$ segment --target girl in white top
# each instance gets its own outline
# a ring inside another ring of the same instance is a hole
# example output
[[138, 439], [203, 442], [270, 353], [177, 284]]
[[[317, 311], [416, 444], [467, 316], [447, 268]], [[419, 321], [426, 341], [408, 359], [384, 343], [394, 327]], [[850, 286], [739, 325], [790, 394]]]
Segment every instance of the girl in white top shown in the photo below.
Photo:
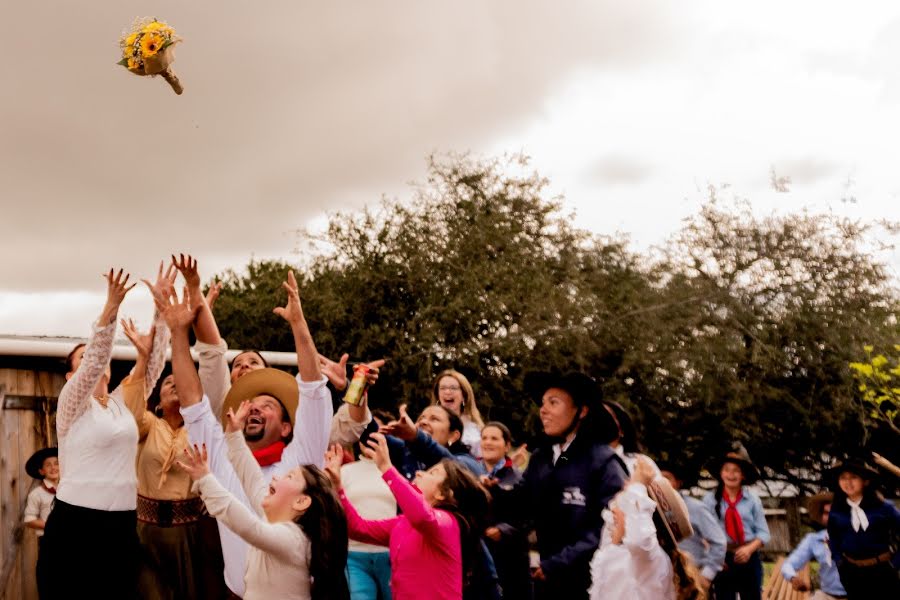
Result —
[[463, 423], [463, 432], [460, 440], [469, 447], [471, 454], [477, 458], [481, 459], [481, 434], [484, 424], [476, 403], [473, 389], [467, 378], [462, 374], [452, 369], [448, 369], [438, 374], [434, 381], [432, 389], [432, 404], [442, 406], [460, 417]]
[[[129, 275], [111, 270], [106, 275], [108, 287], [106, 304], [87, 345], [76, 349], [69, 358], [70, 370], [58, 400], [56, 422], [59, 444], [60, 471], [66, 474], [58, 486], [55, 505], [47, 520], [37, 575], [48, 582], [46, 597], [127, 598], [135, 593], [138, 550], [136, 523], [137, 478], [135, 466], [138, 432], [134, 418], [123, 398], [121, 387], [108, 394], [110, 362], [119, 306], [132, 286], [128, 285]], [[152, 389], [164, 365], [166, 344], [163, 340], [149, 358], [147, 368], [147, 389]], [[165, 336], [165, 324], [156, 324], [156, 336]]]
[[[339, 499], [329, 478], [314, 465], [300, 465], [266, 483], [261, 468], [246, 443], [243, 432], [251, 407], [250, 401], [243, 401], [236, 412], [228, 410], [225, 436], [228, 458], [241, 484], [250, 508], [228, 491], [210, 471], [206, 447], [187, 449], [179, 466], [191, 476], [209, 512], [250, 545], [246, 563], [244, 600], [270, 599], [289, 600], [350, 600], [345, 571], [347, 559], [347, 521]], [[194, 404], [203, 393], [199, 377], [186, 343], [173, 344], [172, 366], [177, 394], [183, 403]], [[189, 307], [186, 298], [181, 303], [172, 291], [163, 314], [173, 333], [186, 336], [186, 326], [193, 321], [201, 307]]]
[[[346, 519], [330, 480], [314, 465], [305, 465], [292, 469], [283, 477], [273, 477], [270, 484], [266, 484], [259, 466], [244, 440], [243, 429], [250, 407], [250, 401], [244, 401], [236, 414], [229, 409], [226, 438], [229, 459], [240, 479], [254, 512], [250, 510], [223, 487], [209, 470], [208, 459], [205, 446], [201, 450], [195, 445], [192, 451], [185, 450], [185, 460], [179, 463], [192, 477], [210, 513], [251, 545], [248, 553], [244, 600], [270, 599], [297, 600], [350, 599], [344, 572], [347, 553], [347, 528]], [[311, 569], [314, 558], [321, 568], [315, 575]]]
[[706, 597], [697, 584], [697, 574], [671, 540], [667, 540], [664, 526], [659, 529], [653, 515], [657, 512], [657, 504], [648, 494], [648, 486], [657, 478], [649, 461], [638, 459], [631, 480], [603, 511], [604, 525], [601, 536], [601, 543], [591, 562], [592, 585], [589, 591], [591, 600], [614, 598], [618, 600], [699, 600]]

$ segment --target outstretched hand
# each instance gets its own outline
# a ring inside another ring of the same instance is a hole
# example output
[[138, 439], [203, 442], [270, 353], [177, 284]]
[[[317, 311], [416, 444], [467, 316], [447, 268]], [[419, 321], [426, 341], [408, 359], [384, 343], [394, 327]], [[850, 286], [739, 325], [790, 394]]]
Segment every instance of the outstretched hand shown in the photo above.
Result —
[[288, 272], [287, 281], [283, 282], [283, 286], [287, 294], [287, 301], [285, 307], [276, 307], [273, 312], [284, 319], [293, 326], [302, 322], [304, 318], [300, 301], [298, 285], [292, 270]]
[[213, 281], [215, 282], [210, 283], [205, 299], [208, 307], [211, 311], [222, 290], [223, 284], [217, 281]]
[[417, 432], [417, 427], [407, 412], [405, 405], [400, 405], [399, 410], [400, 416], [398, 420], [392, 421], [383, 427], [383, 434], [392, 435], [405, 441], [410, 441], [416, 438]]
[[157, 310], [161, 313], [167, 304], [170, 294], [174, 293], [174, 283], [177, 276], [177, 271], [174, 264], [169, 264], [164, 273], [164, 262], [161, 260], [156, 281], [152, 283], [146, 279], [141, 280], [148, 288], [153, 298]]
[[335, 444], [326, 451], [325, 458], [325, 471], [327, 475], [332, 482], [336, 490], [342, 489], [341, 476], [341, 469], [343, 462], [344, 453], [340, 445]]
[[347, 388], [348, 382], [346, 372], [346, 367], [350, 354], [344, 353], [338, 362], [336, 362], [320, 354], [318, 356], [319, 364], [323, 375], [325, 375], [334, 388], [339, 391], [343, 391]]
[[392, 467], [389, 450], [385, 436], [380, 433], [372, 433], [369, 437], [365, 445], [359, 445], [364, 456], [374, 461], [379, 470], [384, 473]]
[[105, 325], [114, 322], [118, 309], [126, 294], [133, 288], [135, 284], [127, 285], [130, 275], [125, 273], [123, 279], [123, 270], [121, 269], [116, 273], [111, 268], [110, 271], [102, 276], [107, 280], [107, 300], [99, 322]]
[[202, 449], [195, 444], [191, 447], [185, 448], [183, 460], [175, 461], [183, 470], [188, 473], [192, 480], [196, 481], [210, 473], [207, 449], [204, 442]]
[[191, 326], [195, 319], [201, 307], [197, 306], [191, 307], [188, 301], [188, 295], [187, 290], [184, 290], [182, 299], [179, 301], [177, 294], [174, 289], [169, 292], [164, 305], [160, 310], [169, 328], [173, 333], [177, 331], [182, 332], [186, 332]]
[[243, 400], [236, 411], [232, 408], [229, 409], [226, 415], [227, 419], [226, 426], [226, 432], [230, 433], [243, 430], [250, 412], [251, 404], [249, 400]]
[[134, 346], [139, 356], [145, 360], [149, 359], [152, 349], [155, 332], [155, 325], [151, 326], [149, 333], [142, 335], [135, 325], [132, 319], [126, 319], [122, 318], [120, 322], [123, 328], [124, 333]]
[[180, 254], [178, 259], [175, 255], [171, 256], [172, 262], [172, 266], [181, 273], [189, 290], [199, 290], [200, 286], [200, 278], [197, 266], [197, 260], [190, 255]]

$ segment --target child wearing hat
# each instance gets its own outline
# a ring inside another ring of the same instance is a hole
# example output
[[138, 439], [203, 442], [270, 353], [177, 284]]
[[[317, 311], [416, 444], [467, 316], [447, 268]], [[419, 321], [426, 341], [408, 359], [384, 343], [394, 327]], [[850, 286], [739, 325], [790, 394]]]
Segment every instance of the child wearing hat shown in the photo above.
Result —
[[656, 475], [654, 466], [648, 459], [638, 458], [630, 481], [624, 490], [617, 495], [603, 511], [604, 525], [600, 547], [595, 553], [591, 565], [592, 584], [589, 592], [591, 600], [601, 600], [607, 598], [628, 598], [636, 600], [692, 600], [706, 597], [699, 585], [699, 575], [689, 560], [678, 548], [677, 543], [693, 533], [687, 508], [681, 496], [663, 477]]
[[763, 567], [758, 551], [770, 541], [770, 534], [760, 498], [749, 488], [759, 477], [759, 472], [751, 461], [746, 449], [737, 443], [733, 450], [715, 462], [709, 470], [718, 478], [718, 486], [704, 497], [703, 502], [717, 517], [726, 534], [727, 544], [725, 567], [717, 576], [714, 582], [715, 595], [718, 600], [735, 600], [738, 596], [743, 600], [760, 600], [761, 594]]
[[819, 562], [819, 571], [820, 589], [813, 595], [812, 600], [832, 600], [838, 598], [846, 598], [847, 594], [841, 583], [837, 567], [828, 545], [827, 525], [834, 496], [832, 492], [822, 492], [810, 498], [807, 505], [809, 517], [815, 524], [821, 526], [822, 530], [806, 535], [797, 547], [783, 563], [781, 571], [785, 580], [791, 582], [793, 589], [806, 591], [806, 583], [797, 573], [809, 562], [815, 560]]
[[[54, 447], [40, 449], [27, 460], [25, 468], [26, 473], [39, 482], [29, 493], [27, 497], [23, 521], [26, 526], [35, 530], [38, 537], [38, 552], [40, 553], [41, 542], [46, 522], [52, 508], [60, 476], [58, 454], [58, 449]], [[38, 577], [38, 588], [42, 587], [42, 580]]]
[[832, 556], [837, 565], [841, 581], [850, 600], [878, 598], [900, 598], [900, 576], [897, 571], [900, 566], [900, 555], [895, 544], [900, 537], [900, 511], [892, 504], [882, 498], [876, 489], [878, 472], [861, 460], [851, 460], [841, 463], [831, 471], [834, 488], [834, 497], [827, 525], [828, 538]]
[[51, 510], [59, 480], [59, 470], [58, 451], [56, 447], [39, 449], [27, 460], [25, 469], [28, 475], [41, 482], [28, 493], [24, 517], [24, 522], [27, 527], [37, 530], [37, 537], [42, 537], [46, 520]]

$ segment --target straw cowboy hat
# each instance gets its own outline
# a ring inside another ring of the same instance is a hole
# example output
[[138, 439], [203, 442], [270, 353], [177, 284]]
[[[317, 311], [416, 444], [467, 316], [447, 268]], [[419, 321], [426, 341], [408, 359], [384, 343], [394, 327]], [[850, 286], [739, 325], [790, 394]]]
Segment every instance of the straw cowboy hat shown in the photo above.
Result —
[[229, 408], [236, 410], [244, 400], [251, 400], [262, 395], [268, 395], [277, 399], [283, 406], [286, 412], [286, 416], [292, 424], [299, 402], [299, 389], [296, 379], [285, 371], [273, 368], [266, 368], [251, 371], [243, 375], [234, 383], [225, 397], [220, 417], [224, 425]]
[[50, 457], [58, 457], [58, 447], [49, 447], [38, 450], [27, 461], [25, 467], [26, 473], [33, 478], [41, 480], [45, 478], [40, 474], [39, 470], [43, 468], [43, 464], [46, 459]]
[[715, 460], [708, 469], [712, 475], [718, 479], [723, 465], [727, 463], [735, 464], [739, 466], [743, 474], [745, 485], [750, 485], [756, 482], [760, 476], [760, 472], [752, 462], [746, 449], [741, 443], [737, 442], [733, 446], [732, 450], [728, 452], [723, 456]]
[[686, 503], [680, 493], [672, 487], [668, 480], [661, 476], [656, 476], [648, 486], [648, 494], [657, 504], [656, 510], [666, 528], [668, 534], [676, 543], [691, 536], [693, 532]]
[[831, 492], [821, 492], [809, 498], [807, 502], [807, 511], [810, 519], [817, 524], [821, 523], [824, 506], [833, 502], [834, 494]]

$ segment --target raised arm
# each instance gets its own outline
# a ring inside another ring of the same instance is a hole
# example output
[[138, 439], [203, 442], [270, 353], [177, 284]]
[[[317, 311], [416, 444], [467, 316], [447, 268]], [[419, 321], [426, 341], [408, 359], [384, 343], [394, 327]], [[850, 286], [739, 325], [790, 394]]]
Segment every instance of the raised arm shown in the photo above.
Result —
[[223, 487], [209, 469], [206, 450], [195, 447], [191, 450], [186, 449], [184, 457], [178, 463], [193, 479], [210, 514], [216, 518], [248, 543], [266, 552], [285, 560], [296, 560], [303, 552], [305, 537], [299, 527], [292, 523], [268, 523], [250, 511], [242, 502]]
[[104, 276], [107, 280], [107, 299], [102, 312], [94, 327], [92, 335], [86, 347], [80, 363], [74, 373], [67, 374], [67, 381], [60, 394], [57, 407], [57, 431], [59, 437], [64, 437], [71, 426], [88, 408], [92, 395], [104, 376], [110, 360], [115, 332], [115, 325], [119, 307], [125, 296], [135, 285], [128, 285], [129, 276], [120, 269], [117, 274], [112, 269]]
[[[213, 314], [210, 299], [214, 302], [219, 292], [206, 297], [202, 294], [200, 277], [196, 259], [189, 255], [180, 254], [178, 258], [172, 255], [172, 265], [181, 273], [185, 280], [191, 305], [200, 307], [192, 327], [196, 337], [195, 349], [199, 357], [199, 374], [204, 393], [208, 396], [213, 415], [220, 419], [224, 399], [230, 387], [230, 374], [225, 356], [227, 345], [221, 336]], [[216, 288], [211, 286], [211, 293]]]
[[172, 254], [172, 263], [184, 278], [191, 306], [200, 307], [193, 328], [197, 341], [214, 345], [218, 344], [221, 340], [219, 331], [211, 309], [207, 303], [206, 298], [202, 292], [197, 260], [190, 255], [180, 254], [178, 258]]
[[381, 472], [384, 480], [388, 485], [397, 502], [398, 507], [412, 526], [426, 536], [433, 536], [437, 544], [441, 538], [439, 532], [455, 521], [448, 513], [436, 510], [425, 500], [424, 496], [411, 485], [391, 464], [387, 442], [383, 434], [373, 433], [367, 442], [367, 446], [363, 446], [362, 450], [366, 457], [372, 459]]
[[317, 382], [323, 378], [318, 355], [314, 342], [303, 313], [299, 295], [299, 289], [293, 271], [289, 271], [287, 279], [283, 286], [287, 293], [287, 304], [283, 307], [276, 307], [273, 312], [283, 318], [289, 323], [294, 337], [300, 380], [306, 382]]
[[172, 289], [166, 304], [161, 309], [163, 317], [171, 333], [172, 357], [172, 368], [177, 394], [182, 408], [193, 406], [201, 401], [203, 393], [199, 377], [190, 352], [189, 331], [199, 307], [189, 307], [187, 294], [179, 301], [176, 293]]
[[347, 518], [348, 526], [348, 534], [351, 539], [365, 543], [383, 546], [388, 546], [391, 532], [399, 520], [399, 516], [381, 520], [368, 520], [362, 517], [356, 510], [342, 488], [341, 475], [343, 451], [340, 445], [334, 445], [327, 452], [325, 458], [325, 471], [338, 493]]
[[243, 431], [250, 408], [250, 401], [244, 400], [236, 412], [230, 409], [226, 417], [226, 433], [225, 437], [229, 460], [232, 465], [253, 510], [260, 516], [264, 514], [260, 504], [267, 494], [267, 484], [260, 467], [246, 443], [243, 435]]
[[126, 406], [133, 415], [137, 424], [139, 435], [139, 440], [143, 440], [149, 431], [150, 419], [147, 409], [146, 375], [147, 367], [155, 335], [155, 328], [151, 327], [150, 332], [142, 335], [131, 319], [122, 319], [121, 324], [126, 337], [131, 341], [137, 352], [137, 359], [131, 372], [121, 383], [115, 392], [120, 394]]
[[274, 312], [286, 320], [293, 331], [298, 359], [298, 374], [299, 400], [294, 425], [296, 434], [283, 453], [280, 471], [288, 470], [302, 464], [313, 464], [321, 468], [324, 463], [324, 455], [327, 449], [331, 425], [332, 413], [331, 395], [326, 386], [327, 380], [322, 374], [318, 357], [312, 337], [302, 311], [296, 279], [292, 271], [288, 273], [288, 280], [283, 284], [288, 296], [286, 306], [274, 308]]

